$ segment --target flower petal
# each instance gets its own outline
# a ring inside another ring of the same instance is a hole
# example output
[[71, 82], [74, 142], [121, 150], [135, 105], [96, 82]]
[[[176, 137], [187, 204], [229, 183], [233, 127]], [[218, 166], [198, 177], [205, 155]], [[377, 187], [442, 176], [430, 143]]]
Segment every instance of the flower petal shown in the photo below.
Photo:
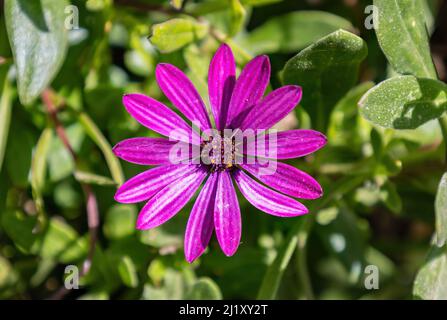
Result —
[[263, 137], [257, 137], [258, 141], [252, 140], [244, 149], [244, 153], [248, 155], [271, 158], [278, 159], [290, 159], [305, 156], [318, 150], [326, 144], [327, 138], [320, 132], [312, 130], [304, 130], [301, 129], [297, 130], [292, 130], [275, 133], [276, 137], [276, 143], [273, 134], [268, 134]]
[[244, 130], [249, 128], [256, 129], [268, 129], [281, 120], [294, 109], [301, 99], [302, 93], [301, 87], [293, 85], [288, 85], [277, 89], [271, 92], [260, 102], [252, 108], [241, 122], [239, 129]]
[[128, 94], [123, 97], [123, 103], [127, 110], [139, 123], [152, 130], [175, 140], [179, 140], [189, 143], [200, 144], [200, 138], [185, 121], [172, 110], [163, 104], [156, 100], [141, 94]]
[[[130, 162], [142, 165], [157, 165], [178, 163], [183, 160], [190, 158], [190, 145], [183, 142], [172, 141], [162, 138], [150, 138], [142, 137], [140, 138], [133, 138], [124, 140], [115, 145], [113, 149], [114, 154], [124, 160]], [[174, 148], [177, 144], [181, 144], [182, 149], [186, 150], [185, 154], [178, 155], [173, 153]]]
[[137, 221], [137, 229], [144, 230], [154, 228], [164, 223], [180, 211], [187, 203], [195, 193], [208, 173], [205, 169], [199, 167], [199, 169], [171, 183], [161, 190], [149, 200], [140, 212]]
[[241, 217], [239, 205], [236, 193], [230, 175], [228, 171], [223, 171], [218, 173], [218, 180], [214, 211], [214, 222], [217, 239], [225, 255], [232, 256], [236, 251], [239, 245], [241, 237]]
[[193, 207], [188, 220], [184, 241], [184, 251], [186, 260], [190, 263], [199, 257], [205, 250], [211, 238], [214, 226], [213, 218], [215, 195], [216, 193], [218, 173], [212, 173], [209, 177], [199, 195]]
[[162, 63], [157, 65], [155, 73], [158, 85], [169, 100], [192, 122], [198, 122], [201, 130], [205, 130], [211, 128], [211, 126], [206, 108], [199, 94], [187, 76], [179, 69], [171, 64]]
[[233, 175], [237, 184], [238, 184], [239, 189], [246, 199], [255, 207], [269, 214], [281, 217], [292, 217], [302, 215], [308, 213], [307, 209], [304, 205], [293, 199], [272, 190], [258, 183], [241, 170], [237, 170]]
[[316, 180], [306, 173], [292, 166], [271, 160], [264, 164], [257, 162], [253, 164], [241, 164], [241, 167], [267, 185], [285, 194], [299, 198], [308, 199], [315, 199], [321, 197], [323, 193], [322, 189]]
[[180, 165], [176, 164], [174, 165], [159, 166], [143, 172], [126, 181], [117, 191], [115, 195], [115, 200], [122, 203], [135, 203], [147, 200], [153, 196], [162, 189], [169, 184], [180, 179], [181, 178], [186, 175], [197, 171], [197, 165]]
[[236, 82], [231, 99], [226, 122], [226, 127], [239, 128], [239, 115], [258, 102], [262, 97], [268, 85], [270, 76], [270, 64], [268, 56], [263, 55], [255, 58], [248, 63], [242, 71]]
[[225, 126], [227, 117], [228, 109], [235, 82], [236, 66], [234, 57], [230, 47], [226, 44], [222, 44], [215, 54], [210, 64], [208, 79], [208, 83], [209, 99], [216, 125], [218, 130], [223, 130]]

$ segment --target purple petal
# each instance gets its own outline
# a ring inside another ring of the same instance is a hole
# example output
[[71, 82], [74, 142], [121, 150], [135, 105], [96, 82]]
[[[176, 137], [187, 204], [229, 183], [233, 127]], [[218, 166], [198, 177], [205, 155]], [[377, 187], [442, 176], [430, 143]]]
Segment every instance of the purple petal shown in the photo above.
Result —
[[158, 85], [169, 100], [191, 121], [199, 123], [201, 131], [211, 128], [211, 126], [205, 106], [199, 94], [187, 76], [179, 69], [171, 64], [162, 63], [157, 65], [155, 73]]
[[231, 99], [226, 122], [227, 127], [238, 128], [239, 126], [238, 116], [249, 108], [257, 103], [262, 97], [268, 85], [270, 76], [270, 64], [268, 56], [258, 56], [249, 62], [242, 71], [236, 82]]
[[223, 171], [218, 173], [218, 183], [217, 187], [214, 211], [214, 222], [217, 239], [225, 255], [232, 256], [236, 251], [239, 245], [241, 237], [241, 218], [239, 205], [236, 193], [230, 175], [228, 171]]
[[210, 240], [214, 226], [213, 218], [215, 195], [216, 193], [218, 173], [212, 173], [209, 177], [199, 195], [192, 209], [187, 225], [184, 241], [184, 248], [186, 260], [190, 263], [199, 257], [205, 250]]
[[200, 138], [184, 120], [173, 111], [166, 106], [156, 100], [141, 94], [128, 94], [123, 97], [123, 103], [129, 113], [141, 124], [154, 131], [173, 139], [183, 141], [189, 143], [200, 144]]
[[184, 176], [192, 173], [196, 171], [198, 166], [194, 165], [169, 165], [156, 167], [141, 173], [126, 181], [117, 191], [115, 195], [115, 200], [122, 203], [136, 203], [149, 199], [166, 186], [171, 183], [178, 180]]
[[144, 230], [154, 228], [164, 223], [180, 211], [187, 203], [195, 193], [205, 178], [208, 172], [202, 168], [199, 169], [175, 181], [168, 185], [151, 198], [142, 209], [139, 214], [137, 221], [137, 229]]
[[[323, 147], [327, 143], [327, 138], [320, 132], [312, 130], [290, 130], [276, 133], [276, 144], [274, 141], [273, 134], [269, 134], [263, 137], [259, 137], [256, 139], [264, 139], [259, 141], [253, 141], [246, 146], [244, 153], [249, 155], [263, 157], [279, 159], [288, 159], [300, 157], [313, 153]], [[276, 155], [274, 150], [276, 147]]]
[[241, 167], [270, 187], [288, 195], [305, 199], [315, 199], [321, 197], [323, 193], [322, 189], [316, 180], [306, 173], [301, 171], [294, 167], [283, 163], [270, 160], [267, 164], [260, 164], [259, 162], [252, 164], [241, 164]]
[[222, 130], [224, 129], [226, 122], [228, 109], [235, 82], [236, 65], [234, 57], [230, 47], [226, 44], [222, 44], [214, 56], [210, 64], [208, 79], [209, 98], [217, 129]]
[[301, 99], [302, 93], [301, 87], [292, 85], [288, 85], [277, 89], [271, 92], [260, 102], [252, 108], [241, 122], [242, 122], [239, 127], [242, 131], [248, 128], [257, 129], [268, 129], [281, 120], [294, 109]]
[[[114, 154], [124, 160], [130, 162], [142, 165], [157, 165], [178, 163], [178, 162], [189, 158], [190, 152], [190, 145], [182, 142], [169, 141], [169, 140], [162, 138], [150, 138], [143, 137], [139, 138], [133, 138], [124, 140], [118, 143], [113, 149]], [[188, 153], [183, 155], [172, 154], [173, 148], [177, 144], [181, 144], [183, 149], [188, 150]]]
[[306, 207], [297, 201], [293, 199], [272, 190], [258, 183], [241, 170], [237, 170], [233, 175], [234, 178], [239, 187], [239, 189], [246, 199], [255, 207], [269, 214], [281, 217], [292, 217], [302, 215], [308, 213], [308, 211]]

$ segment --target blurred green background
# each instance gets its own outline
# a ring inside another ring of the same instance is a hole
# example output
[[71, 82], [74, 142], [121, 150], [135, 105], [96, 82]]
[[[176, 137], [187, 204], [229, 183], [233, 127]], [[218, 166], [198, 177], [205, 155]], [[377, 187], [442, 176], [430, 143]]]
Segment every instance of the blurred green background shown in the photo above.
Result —
[[[359, 115], [357, 104], [365, 92], [377, 83], [395, 75], [379, 45], [374, 31], [365, 27], [367, 0], [208, 0], [204, 1], [120, 0], [71, 0], [73, 7], [61, 12], [69, 2], [48, 0], [31, 1], [1, 0], [0, 34], [0, 298], [5, 299], [221, 299], [275, 298], [280, 299], [412, 299], [415, 276], [425, 265], [435, 224], [434, 203], [439, 181], [445, 169], [441, 130], [434, 120], [412, 131], [376, 128]], [[243, 225], [242, 243], [233, 258], [224, 257], [214, 236], [204, 255], [190, 266], [183, 257], [183, 235], [191, 203], [165, 225], [149, 231], [135, 231], [135, 221], [140, 205], [120, 205], [112, 199], [118, 183], [146, 169], [115, 159], [110, 147], [125, 138], [156, 135], [140, 125], [126, 113], [121, 101], [123, 93], [142, 92], [170, 105], [155, 83], [154, 70], [158, 62], [169, 62], [186, 71], [208, 104], [206, 83], [209, 61], [221, 42], [229, 42], [235, 54], [239, 70], [256, 54], [268, 54], [272, 63], [271, 88], [278, 88], [288, 73], [281, 73], [287, 61], [305, 48], [338, 29], [344, 29], [364, 40], [357, 57], [341, 56], [353, 64], [336, 68], [332, 74], [305, 73], [297, 76], [304, 89], [304, 103], [278, 125], [278, 129], [311, 128], [326, 132], [329, 144], [314, 155], [289, 162], [316, 177], [326, 190], [323, 198], [306, 204], [312, 209], [310, 216], [282, 219], [259, 212], [240, 196]], [[432, 54], [440, 80], [446, 81], [447, 37], [447, 1], [421, 1], [430, 35]], [[12, 29], [26, 25], [20, 19], [9, 17], [5, 5], [16, 6], [32, 18], [36, 34], [52, 33], [38, 24], [40, 18], [56, 13], [48, 28], [58, 28], [47, 42], [32, 43], [33, 31], [14, 42]], [[81, 279], [79, 290], [64, 290], [67, 265], [85, 266], [85, 260], [92, 265]], [[86, 211], [86, 196], [96, 195], [100, 220], [99, 229], [89, 231]], [[380, 272], [380, 288], [375, 290], [365, 289], [366, 265], [376, 265]], [[35, 51], [37, 56], [29, 56], [15, 68], [11, 45]], [[439, 278], [440, 292], [446, 293], [447, 274], [442, 265], [431, 275]], [[56, 133], [57, 126], [65, 132], [76, 156], [74, 160]], [[61, 22], [75, 26], [79, 17], [79, 28], [60, 33]], [[33, 74], [40, 53], [48, 64]], [[16, 77], [23, 77], [33, 83], [20, 83], [17, 91]], [[92, 250], [91, 233], [96, 233]], [[324, 101], [317, 109], [313, 102]]]

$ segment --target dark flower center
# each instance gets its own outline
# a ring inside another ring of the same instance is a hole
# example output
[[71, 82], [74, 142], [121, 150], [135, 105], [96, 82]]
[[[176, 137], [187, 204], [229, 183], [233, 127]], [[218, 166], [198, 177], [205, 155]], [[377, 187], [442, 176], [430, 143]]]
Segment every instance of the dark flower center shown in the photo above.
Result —
[[211, 172], [220, 171], [230, 170], [234, 169], [236, 162], [237, 152], [238, 150], [235, 138], [232, 136], [226, 136], [221, 133], [219, 134], [210, 135], [209, 137], [202, 141], [201, 146], [201, 163], [206, 165], [210, 167]]

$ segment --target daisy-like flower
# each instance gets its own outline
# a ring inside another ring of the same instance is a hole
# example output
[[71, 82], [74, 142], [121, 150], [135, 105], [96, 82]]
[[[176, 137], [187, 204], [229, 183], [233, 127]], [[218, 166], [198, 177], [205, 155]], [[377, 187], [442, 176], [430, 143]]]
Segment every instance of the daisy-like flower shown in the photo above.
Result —
[[[154, 131], [169, 138], [132, 138], [120, 142], [113, 149], [115, 154], [126, 161], [142, 165], [156, 166], [141, 173], [124, 183], [116, 192], [115, 200], [122, 203], [134, 203], [147, 201], [138, 216], [137, 229], [150, 229], [161, 225], [178, 213], [194, 195], [200, 187], [204, 183], [190, 214], [185, 233], [184, 246], [186, 260], [191, 263], [202, 254], [207, 246], [214, 230], [221, 248], [227, 256], [232, 256], [238, 248], [241, 237], [241, 214], [233, 180], [242, 194], [254, 207], [269, 214], [281, 217], [291, 217], [307, 214], [308, 208], [293, 198], [316, 199], [322, 195], [322, 190], [317, 181], [307, 174], [290, 165], [275, 160], [305, 156], [325, 146], [326, 140], [324, 134], [311, 130], [294, 130], [258, 135], [262, 131], [270, 128], [291, 112], [301, 99], [302, 91], [299, 86], [289, 85], [275, 90], [263, 97], [270, 75], [270, 64], [267, 56], [258, 56], [247, 64], [236, 81], [236, 65], [231, 49], [223, 43], [211, 61], [208, 78], [209, 100], [215, 125], [214, 130], [203, 101], [191, 82], [181, 70], [170, 64], [159, 64], [156, 69], [156, 79], [161, 90], [177, 109], [192, 123], [196, 124], [198, 130], [194, 130], [182, 117], [160, 102], [141, 94], [128, 94], [123, 97], [123, 103], [129, 113], [141, 124]], [[244, 146], [235, 142], [237, 133], [251, 131], [262, 138], [263, 144], [243, 136]], [[188, 151], [179, 156], [177, 150], [185, 146]], [[199, 150], [199, 160], [191, 150]], [[173, 161], [173, 154], [177, 156], [177, 161]], [[199, 135], [203, 131], [211, 133]], [[226, 134], [231, 129], [232, 134]]]

